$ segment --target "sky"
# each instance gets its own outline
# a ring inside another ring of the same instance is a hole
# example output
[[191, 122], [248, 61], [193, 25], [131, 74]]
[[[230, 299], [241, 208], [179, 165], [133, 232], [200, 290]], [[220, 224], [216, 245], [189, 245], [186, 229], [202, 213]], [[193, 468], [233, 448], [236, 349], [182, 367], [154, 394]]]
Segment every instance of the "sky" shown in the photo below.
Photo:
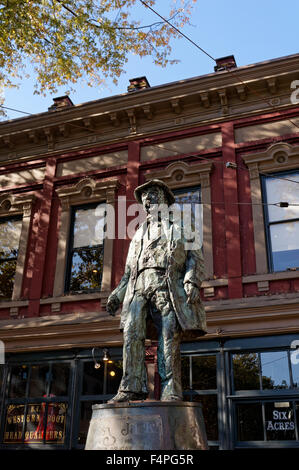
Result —
[[[298, 36], [299, 0], [252, 0], [248, 2], [237, 0], [198, 0], [192, 11], [190, 26], [186, 26], [182, 31], [214, 58], [218, 58], [234, 54], [238, 67], [298, 53]], [[179, 60], [178, 64], [162, 68], [154, 65], [150, 57], [142, 59], [136, 56], [130, 56], [126, 68], [126, 73], [121, 76], [117, 86], [107, 80], [106, 86], [91, 88], [81, 83], [75, 84], [75, 91], [69, 95], [74, 104], [78, 104], [110, 96], [126, 93], [129, 79], [145, 75], [151, 86], [160, 85], [214, 72], [214, 62], [185, 39], [181, 38], [172, 43], [173, 52], [171, 58]], [[65, 95], [68, 87], [61, 87], [57, 93], [44, 96], [33, 94], [34, 76], [30, 80], [21, 80], [19, 89], [4, 89], [5, 106], [34, 114], [47, 111], [48, 107], [53, 103], [53, 97]], [[165, 10], [165, 3], [170, 0], [158, 0], [155, 8], [163, 14]], [[6, 119], [15, 119], [25, 115], [8, 110]], [[153, 23], [159, 19], [153, 14], [149, 12], [146, 19], [151, 18]]]

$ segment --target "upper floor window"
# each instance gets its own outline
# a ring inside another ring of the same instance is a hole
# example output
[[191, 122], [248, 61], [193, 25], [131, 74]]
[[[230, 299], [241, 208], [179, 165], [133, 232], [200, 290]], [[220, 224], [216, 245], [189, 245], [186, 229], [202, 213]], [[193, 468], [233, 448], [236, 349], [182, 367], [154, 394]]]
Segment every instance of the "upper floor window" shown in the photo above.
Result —
[[199, 233], [201, 244], [203, 239], [202, 224], [202, 216], [201, 193], [201, 189], [198, 185], [197, 187], [190, 187], [185, 188], [175, 189], [173, 191], [175, 198], [177, 204], [179, 204], [183, 213], [186, 208], [191, 208], [191, 220], [194, 225], [194, 229]]
[[6, 219], [0, 220], [0, 299], [11, 299], [14, 286], [14, 281], [16, 270], [19, 247], [22, 225], [22, 217]]
[[[265, 207], [265, 215], [266, 231], [268, 246], [268, 253], [269, 267], [271, 271], [282, 271], [299, 268], [299, 171], [292, 172], [263, 177], [264, 197], [266, 204]], [[280, 202], [288, 202], [289, 207], [281, 207], [278, 205], [272, 205]]]
[[91, 205], [75, 207], [72, 208], [71, 228], [70, 234], [69, 253], [66, 281], [66, 292], [89, 292], [101, 290], [101, 285], [103, 270], [104, 244], [103, 238], [105, 218], [105, 203], [97, 203]]

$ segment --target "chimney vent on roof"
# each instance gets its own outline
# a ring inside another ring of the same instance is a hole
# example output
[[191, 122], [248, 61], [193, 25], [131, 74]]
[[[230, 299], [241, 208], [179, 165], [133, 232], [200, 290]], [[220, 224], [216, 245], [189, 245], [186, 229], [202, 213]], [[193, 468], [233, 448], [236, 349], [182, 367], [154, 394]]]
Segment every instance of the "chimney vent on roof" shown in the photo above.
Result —
[[150, 85], [146, 77], [144, 76], [136, 78], [134, 78], [129, 80], [130, 84], [127, 89], [128, 92], [134, 92], [140, 90], [147, 89], [145, 88], [150, 88]]
[[66, 95], [64, 96], [53, 98], [53, 102], [54, 101], [53, 105], [48, 108], [49, 111], [55, 111], [59, 109], [63, 109], [67, 107], [71, 107], [75, 105], [73, 103], [72, 100], [68, 97], [70, 96]]
[[237, 66], [234, 56], [235, 55], [231, 55], [229, 56], [228, 56], [216, 59], [216, 65], [214, 68], [214, 70], [215, 72], [222, 71], [234, 68], [238, 67]]

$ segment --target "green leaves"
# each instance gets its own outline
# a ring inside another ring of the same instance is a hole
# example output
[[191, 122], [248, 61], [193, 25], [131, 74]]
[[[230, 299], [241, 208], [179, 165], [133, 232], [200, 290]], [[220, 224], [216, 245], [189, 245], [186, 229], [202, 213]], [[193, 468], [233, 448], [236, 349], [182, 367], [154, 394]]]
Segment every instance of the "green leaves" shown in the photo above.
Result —
[[[28, 61], [32, 63], [37, 76], [36, 93], [57, 92], [57, 87], [74, 83], [83, 78], [92, 86], [97, 86], [110, 77], [115, 82], [123, 71], [129, 54], [134, 53], [141, 57], [150, 56], [157, 65], [164, 66], [174, 62], [169, 60], [171, 50], [170, 41], [179, 34], [156, 16], [137, 0], [0, 0], [0, 77], [4, 86], [12, 86], [14, 80], [22, 77], [23, 71]], [[167, 16], [176, 27], [181, 27], [189, 21], [191, 2], [186, 0], [173, 0]], [[162, 3], [154, 0], [146, 0], [147, 4], [158, 10]], [[141, 20], [141, 18], [147, 18], [146, 22]]]

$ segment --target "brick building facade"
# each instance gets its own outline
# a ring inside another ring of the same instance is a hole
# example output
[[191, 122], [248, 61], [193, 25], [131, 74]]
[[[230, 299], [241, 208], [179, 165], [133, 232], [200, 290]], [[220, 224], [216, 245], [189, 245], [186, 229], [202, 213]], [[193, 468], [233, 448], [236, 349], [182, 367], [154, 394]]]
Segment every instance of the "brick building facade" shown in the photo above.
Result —
[[[200, 204], [202, 237], [206, 274], [201, 291], [207, 314], [208, 335], [182, 343], [182, 364], [185, 399], [203, 402], [210, 447], [224, 449], [244, 447], [298, 446], [299, 420], [299, 367], [295, 348], [299, 342], [299, 105], [296, 101], [296, 81], [299, 77], [299, 55], [295, 55], [238, 68], [231, 57], [224, 68], [220, 64], [213, 73], [151, 88], [145, 77], [132, 80], [127, 93], [77, 105], [67, 97], [57, 98], [47, 112], [0, 123], [0, 244], [0, 338], [5, 344], [5, 364], [0, 366], [1, 404], [0, 447], [19, 447], [80, 448], [84, 446], [92, 404], [107, 400], [116, 391], [121, 374], [122, 335], [119, 330], [119, 316], [109, 317], [105, 309], [107, 297], [122, 275], [129, 242], [121, 220], [125, 212], [127, 225], [135, 219], [130, 211], [135, 187], [152, 178], [158, 178], [170, 185], [181, 204], [186, 200]], [[93, 234], [106, 204], [114, 207], [117, 236], [101, 243]], [[156, 378], [152, 395], [158, 397], [158, 382], [155, 372], [155, 345], [148, 343], [149, 375]]]

